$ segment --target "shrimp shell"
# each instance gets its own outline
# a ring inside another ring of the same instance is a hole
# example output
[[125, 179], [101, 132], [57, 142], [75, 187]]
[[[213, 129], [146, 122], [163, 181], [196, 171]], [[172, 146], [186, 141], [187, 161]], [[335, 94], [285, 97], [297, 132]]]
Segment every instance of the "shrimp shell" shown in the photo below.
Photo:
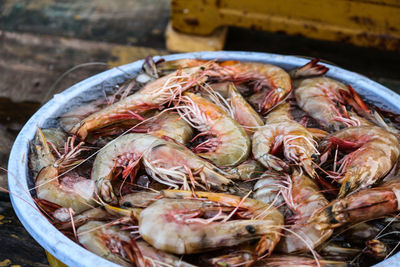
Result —
[[343, 197], [351, 192], [362, 190], [372, 185], [388, 174], [399, 158], [400, 152], [400, 146], [399, 141], [396, 136], [377, 126], [362, 126], [346, 128], [328, 136], [320, 143], [320, 150], [325, 152], [325, 156], [336, 144], [339, 148], [350, 149], [357, 149], [347, 155], [342, 159], [342, 163], [338, 172], [338, 176], [333, 176], [338, 182], [342, 183], [339, 194], [339, 198]]
[[195, 84], [204, 82], [206, 78], [199, 67], [195, 67], [176, 71], [147, 84], [137, 92], [103, 109], [92, 114], [79, 123], [75, 125], [71, 131], [82, 139], [85, 139], [90, 131], [101, 128], [110, 124], [123, 120], [140, 117], [140, 115], [149, 110], [159, 108], [163, 105], [174, 100], [174, 98]]
[[[111, 142], [98, 153], [95, 159], [91, 175], [91, 179], [95, 181], [100, 195], [106, 202], [115, 202], [116, 198], [113, 192], [111, 182], [113, 172], [122, 159], [132, 161], [135, 166], [142, 161], [149, 175], [159, 182], [177, 188], [177, 184], [184, 184], [194, 183], [198, 186], [200, 181], [206, 187], [212, 186], [221, 190], [225, 190], [234, 183], [223, 176], [221, 171], [210, 163], [198, 157], [188, 149], [182, 145], [146, 134], [127, 134], [118, 138]], [[191, 181], [192, 176], [196, 181]]]
[[[175, 197], [179, 199], [168, 199], [166, 198], [158, 200], [141, 212], [139, 223], [139, 231], [144, 240], [145, 240], [155, 247], [171, 253], [180, 254], [191, 254], [216, 249], [220, 247], [233, 246], [247, 241], [266, 237], [267, 242], [266, 248], [270, 254], [280, 237], [279, 233], [283, 222], [283, 216], [273, 207], [261, 202], [248, 198], [243, 201], [240, 197], [231, 195], [203, 192], [195, 192], [196, 196], [204, 199], [181, 199], [179, 198], [192, 196], [192, 192], [186, 191], [168, 190], [163, 192], [165, 197]], [[221, 205], [234, 208], [239, 206], [240, 208], [247, 209], [251, 214], [250, 219], [244, 219], [229, 221], [212, 221], [219, 217], [208, 219], [195, 218], [197, 213], [217, 208]]]
[[204, 98], [191, 93], [186, 92], [181, 100], [187, 106], [182, 106], [183, 117], [203, 134], [211, 136], [208, 140], [197, 146], [194, 150], [196, 154], [211, 161], [218, 166], [234, 166], [239, 164], [248, 158], [250, 151], [250, 141], [248, 136], [242, 127], [223, 110], [220, 107]]
[[267, 168], [271, 168], [277, 171], [287, 170], [288, 165], [272, 153], [280, 146], [283, 145], [285, 158], [292, 162], [301, 165], [308, 174], [313, 178], [316, 174], [314, 169], [312, 166], [312, 158], [313, 154], [319, 155], [313, 136], [306, 128], [289, 117], [289, 103], [284, 103], [277, 107], [267, 118], [266, 124], [255, 132], [252, 141], [252, 151], [255, 158], [257, 160]]

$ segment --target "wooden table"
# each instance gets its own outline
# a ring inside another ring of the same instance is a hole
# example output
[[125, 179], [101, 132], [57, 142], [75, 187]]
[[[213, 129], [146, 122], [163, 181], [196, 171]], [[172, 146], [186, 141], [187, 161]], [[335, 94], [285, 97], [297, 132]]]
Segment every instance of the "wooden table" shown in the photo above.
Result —
[[[104, 64], [86, 66], [72, 71], [54, 86], [54, 84], [63, 73], [76, 65], [88, 62], [105, 62], [111, 66], [123, 64], [142, 58], [149, 54], [155, 55], [168, 53], [164, 46], [163, 32], [168, 22], [169, 6], [167, 0], [159, 0], [113, 1], [113, 5], [107, 4], [112, 2], [104, 0], [91, 1], [90, 5], [76, 0], [63, 3], [50, 1], [34, 1], [38, 4], [20, 4], [20, 1], [6, 0], [0, 4], [0, 67], [0, 166], [6, 168], [8, 156], [13, 141], [26, 120], [53, 94], [59, 92], [85, 78], [107, 69]], [[310, 40], [299, 36], [289, 36], [232, 28], [228, 31], [226, 50], [262, 51], [273, 53], [318, 57], [342, 67], [365, 75], [400, 93], [400, 55], [395, 53], [356, 47], [344, 44]], [[47, 266], [47, 262], [44, 250], [32, 239], [19, 222], [14, 213], [6, 193], [0, 193], [0, 267], [16, 265], [27, 266]], [[0, 186], [6, 188], [6, 172], [0, 171]]]

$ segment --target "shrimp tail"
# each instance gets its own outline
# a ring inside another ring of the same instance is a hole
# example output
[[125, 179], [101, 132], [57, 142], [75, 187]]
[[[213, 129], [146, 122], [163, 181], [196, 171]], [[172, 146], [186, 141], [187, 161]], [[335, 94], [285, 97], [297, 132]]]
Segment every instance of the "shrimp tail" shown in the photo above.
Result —
[[342, 96], [347, 104], [351, 105], [359, 114], [368, 116], [372, 115], [372, 111], [370, 109], [357, 93], [350, 85], [347, 85], [348, 91], [348, 92], [341, 90], [339, 91]]
[[382, 127], [388, 131], [393, 133], [395, 134], [399, 134], [399, 130], [392, 126], [387, 124], [380, 114], [375, 110], [369, 108], [367, 105], [350, 85], [347, 85], [349, 92], [342, 90], [340, 92], [346, 103], [352, 106], [356, 111], [360, 115], [365, 117], [369, 120]]
[[54, 214], [55, 211], [63, 207], [53, 202], [43, 199], [35, 198], [34, 201], [36, 204], [47, 218], [54, 222], [56, 221], [56, 219], [53, 214]]
[[[353, 178], [352, 176], [348, 176], [344, 178], [337, 197], [339, 198], [339, 199], [344, 197], [350, 193], [354, 191], [359, 189], [362, 184], [361, 185], [361, 180]], [[354, 177], [358, 177], [356, 174]]]
[[293, 70], [289, 72], [289, 76], [290, 75], [292, 79], [304, 78], [318, 76], [324, 75], [324, 74], [330, 69], [325, 66], [321, 64], [319, 64], [320, 60], [319, 58], [316, 58], [304, 65], [299, 68]]
[[365, 242], [366, 248], [366, 253], [370, 255], [371, 255], [377, 259], [383, 259], [388, 255], [389, 251], [389, 249], [385, 243], [377, 239], [373, 239]]
[[270, 109], [274, 107], [282, 101], [291, 91], [292, 90], [286, 91], [282, 88], [276, 87], [269, 92], [265, 98], [262, 104], [262, 108], [261, 112], [264, 114], [268, 112]]
[[105, 202], [115, 204], [113, 203], [118, 203], [118, 200], [113, 191], [113, 188], [111, 184], [110, 180], [103, 178], [98, 178], [100, 179], [96, 180], [96, 185], [99, 190], [100, 195], [101, 197]]
[[263, 236], [258, 242], [254, 252], [257, 258], [262, 256], [266, 253], [267, 256], [270, 256], [272, 253], [277, 243], [276, 241], [272, 241], [267, 237], [269, 236]]
[[317, 174], [316, 173], [313, 167], [312, 168], [313, 163], [311, 158], [306, 158], [308, 159], [303, 159], [300, 164], [306, 172], [311, 178], [315, 178]]
[[208, 185], [209, 182], [210, 184], [219, 187], [217, 188], [221, 188], [224, 190], [229, 190], [231, 187], [231, 189], [235, 187], [235, 183], [229, 179], [224, 177], [224, 176], [216, 171], [211, 169], [212, 168], [205, 167], [202, 171], [204, 174], [206, 180], [204, 184]]
[[280, 171], [289, 172], [290, 168], [290, 166], [285, 162], [279, 158], [273, 155], [269, 154], [265, 154], [256, 160], [263, 164], [266, 168], [273, 169], [277, 171]]
[[145, 259], [139, 247], [134, 239], [130, 238], [130, 242], [122, 242], [122, 246], [124, 251], [127, 255], [131, 262], [137, 263], [135, 264], [138, 266], [147, 266]]

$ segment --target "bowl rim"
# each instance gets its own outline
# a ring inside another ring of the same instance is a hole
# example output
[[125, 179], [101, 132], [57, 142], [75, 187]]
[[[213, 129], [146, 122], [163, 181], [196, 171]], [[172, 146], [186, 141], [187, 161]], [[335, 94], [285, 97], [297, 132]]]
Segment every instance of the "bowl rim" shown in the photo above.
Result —
[[[120, 266], [98, 256], [82, 247], [65, 236], [52, 225], [43, 215], [32, 207], [36, 206], [29, 192], [27, 179], [30, 179], [28, 169], [29, 141], [33, 139], [36, 129], [44, 124], [48, 118], [48, 114], [54, 114], [63, 105], [74, 98], [109, 79], [124, 76], [123, 72], [131, 74], [135, 74], [140, 71], [144, 61], [143, 59], [125, 65], [113, 68], [90, 77], [76, 84], [56, 95], [36, 112], [25, 124], [15, 140], [9, 157], [8, 172], [8, 185], [10, 193], [10, 198], [15, 212], [27, 231], [42, 247], [66, 265], [77, 266]], [[163, 56], [155, 56], [154, 61], [163, 58], [167, 61], [188, 58], [206, 59], [249, 61], [267, 63], [280, 66], [285, 65], [300, 66], [308, 63], [309, 59], [293, 56], [259, 52], [225, 51], [212, 52], [207, 51], [203, 52], [183, 53]], [[368, 95], [382, 99], [385, 104], [389, 105], [392, 110], [400, 113], [400, 96], [384, 86], [366, 77], [356, 73], [333, 65], [322, 63], [328, 67], [329, 71], [326, 76], [346, 82], [351, 84], [355, 90], [364, 95]], [[400, 261], [400, 253], [397, 253], [376, 266], [388, 265]]]

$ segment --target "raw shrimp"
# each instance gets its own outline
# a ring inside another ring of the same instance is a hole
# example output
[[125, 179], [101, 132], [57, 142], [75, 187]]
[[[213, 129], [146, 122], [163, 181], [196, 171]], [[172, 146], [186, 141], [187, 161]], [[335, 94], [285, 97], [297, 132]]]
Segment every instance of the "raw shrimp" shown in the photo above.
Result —
[[317, 225], [322, 229], [329, 229], [339, 227], [345, 224], [366, 221], [378, 218], [382, 216], [388, 215], [399, 211], [400, 182], [390, 182], [378, 187], [362, 190], [349, 195], [343, 198], [334, 200], [326, 206], [319, 210], [310, 218], [309, 222], [317, 222]]
[[176, 143], [145, 134], [127, 134], [116, 139], [99, 152], [94, 162], [91, 177], [96, 183], [99, 194], [105, 202], [115, 202], [116, 198], [113, 191], [111, 183], [115, 169], [119, 167], [124, 168], [123, 175], [125, 178], [131, 173], [135, 174], [139, 163], [142, 159], [146, 170], [152, 178], [161, 183], [178, 188], [177, 184], [186, 186], [186, 189], [190, 184], [199, 186], [199, 180], [207, 187], [211, 186], [221, 190], [227, 190], [228, 186], [233, 185], [233, 182], [223, 176], [221, 171], [210, 163], [198, 157], [185, 147]]
[[276, 249], [281, 252], [287, 253], [298, 252], [306, 252], [316, 247], [330, 237], [332, 231], [325, 231], [317, 228], [316, 225], [306, 223], [315, 210], [324, 207], [328, 202], [320, 191], [317, 185], [312, 180], [302, 173], [295, 171], [291, 177], [280, 173], [266, 172], [257, 182], [254, 187], [255, 193], [254, 198], [278, 207], [280, 211], [295, 222], [290, 227], [288, 232], [284, 234]]
[[95, 137], [100, 136], [115, 136], [120, 135], [128, 131], [135, 133], [145, 133], [156, 136], [161, 138], [165, 136], [171, 138], [180, 143], [185, 144], [189, 142], [193, 134], [193, 130], [191, 126], [176, 113], [174, 112], [166, 112], [158, 113], [154, 112], [150, 112], [146, 114], [143, 122], [139, 125], [137, 120], [132, 120], [122, 121], [102, 128], [98, 130], [93, 130], [91, 134]]
[[36, 194], [39, 200], [46, 200], [66, 208], [71, 208], [76, 212], [80, 212], [89, 209], [95, 205], [96, 205], [95, 196], [95, 185], [92, 180], [84, 178], [74, 171], [70, 171], [60, 177], [60, 175], [70, 167], [79, 162], [76, 158], [80, 151], [80, 147], [81, 144], [71, 149], [75, 140], [70, 137], [65, 145], [65, 154], [61, 156], [57, 161], [51, 152], [46, 139], [39, 128], [36, 135], [36, 141], [40, 142], [35, 146], [37, 150], [36, 155], [40, 155], [39, 165], [36, 169], [43, 167], [38, 174], [35, 181]]
[[155, 249], [143, 241], [134, 241], [130, 236], [128, 231], [121, 230], [121, 228], [117, 226], [111, 226], [104, 222], [92, 221], [78, 228], [78, 238], [80, 243], [89, 250], [98, 255], [106, 259], [123, 266], [130, 266], [134, 263], [138, 266], [150, 266], [161, 263], [168, 265], [184, 267], [193, 267], [193, 265], [187, 263], [175, 256], [159, 250]]
[[241, 83], [254, 83], [255, 91], [259, 91], [261, 88], [266, 87], [270, 89], [263, 100], [259, 112], [264, 113], [268, 111], [284, 99], [292, 90], [291, 78], [287, 72], [281, 68], [273, 65], [253, 62], [247, 62], [231, 61], [217, 62], [192, 59], [187, 59], [170, 62], [165, 62], [168, 68], [175, 67], [186, 67], [203, 66], [205, 69], [205, 74], [209, 76], [212, 79], [220, 82], [223, 81], [231, 81], [236, 84]]
[[252, 141], [252, 151], [255, 158], [266, 167], [274, 169], [278, 171], [287, 170], [288, 168], [287, 164], [274, 155], [282, 145], [285, 158], [294, 163], [300, 164], [311, 177], [315, 177], [316, 173], [312, 166], [313, 157], [318, 156], [319, 153], [315, 146], [318, 144], [314, 141], [313, 136], [305, 127], [290, 118], [290, 107], [289, 103], [285, 103], [278, 106], [275, 110], [271, 112], [267, 118], [265, 126], [258, 129], [254, 135]]
[[306, 252], [317, 247], [330, 237], [334, 231], [330, 229], [321, 229], [317, 223], [309, 223], [308, 220], [316, 210], [321, 209], [329, 203], [321, 192], [319, 188], [314, 181], [301, 172], [295, 171], [291, 176], [291, 181], [283, 191], [283, 195], [286, 203], [293, 213], [294, 215], [289, 218], [295, 222], [289, 227], [290, 231], [284, 234], [276, 249], [281, 252], [285, 253], [302, 252]]
[[[378, 112], [368, 107], [354, 89], [349, 85], [346, 86], [338, 81], [326, 77], [324, 78], [317, 78], [307, 79], [300, 81], [296, 81], [295, 92], [296, 98], [298, 105], [312, 117], [318, 121], [324, 127], [332, 131], [336, 131], [345, 127], [377, 125], [394, 134], [399, 135], [400, 131], [392, 125], [387, 123]], [[348, 110], [351, 106], [356, 112]]]
[[209, 137], [206, 141], [196, 146], [193, 150], [196, 154], [211, 161], [218, 166], [234, 166], [239, 164], [248, 158], [250, 151], [250, 140], [244, 129], [221, 108], [215, 104], [199, 96], [192, 93], [185, 92], [180, 101], [185, 105], [180, 105], [178, 110], [182, 113], [183, 118], [200, 131], [200, 135], [205, 135]]
[[91, 208], [97, 205], [95, 199], [95, 185], [93, 181], [83, 177], [73, 172], [71, 172], [60, 177], [59, 176], [62, 172], [60, 169], [53, 166], [48, 166], [40, 171], [36, 179], [35, 186], [38, 199], [43, 199], [54, 203], [66, 208], [71, 208], [76, 212], [80, 212]]
[[253, 188], [254, 193], [253, 198], [266, 203], [272, 205], [276, 207], [280, 210], [282, 214], [286, 216], [291, 213], [285, 204], [285, 201], [282, 195], [282, 190], [287, 186], [287, 182], [289, 178], [287, 174], [283, 174], [275, 172], [268, 171], [260, 176]]
[[183, 267], [196, 267], [196, 266], [186, 262], [174, 255], [154, 248], [146, 242], [140, 240], [136, 242], [137, 250], [137, 254], [141, 255], [141, 262], [148, 264], [145, 266], [150, 266]]
[[314, 59], [312, 60], [306, 64], [298, 68], [292, 69], [294, 70], [289, 71], [289, 74], [292, 79], [296, 79], [307, 78], [315, 76], [319, 76], [323, 75], [330, 69], [325, 66], [320, 64], [319, 63], [320, 59]]
[[130, 119], [140, 119], [142, 114], [150, 110], [159, 108], [163, 105], [172, 101], [184, 91], [196, 84], [200, 84], [207, 79], [202, 73], [204, 72], [198, 67], [194, 67], [175, 71], [146, 85], [137, 92], [101, 110], [90, 115], [81, 122], [73, 127], [71, 133], [75, 134], [82, 139], [85, 139], [90, 131], [101, 128], [119, 121]]
[[260, 127], [264, 125], [263, 119], [260, 116], [243, 97], [231, 82], [229, 85], [229, 101], [231, 105], [235, 120], [243, 127], [250, 136], [252, 136], [256, 130]]
[[74, 227], [79, 227], [85, 224], [90, 221], [97, 220], [104, 220], [111, 219], [112, 217], [106, 210], [103, 206], [98, 207], [90, 209], [73, 216], [71, 221], [71, 216], [69, 213], [66, 220], [59, 220], [60, 222], [55, 223], [55, 227], [60, 230], [72, 229]]
[[34, 140], [30, 144], [30, 151], [29, 158], [30, 168], [32, 172], [34, 177], [36, 177], [40, 170], [41, 170], [45, 167], [52, 165], [56, 160], [55, 156], [52, 153], [51, 149], [45, 136], [42, 130], [38, 128], [35, 135]]
[[64, 131], [69, 132], [71, 131], [74, 126], [78, 124], [84, 119], [94, 113], [97, 112], [106, 106], [107, 106], [107, 100], [103, 98], [100, 98], [88, 103], [83, 104], [73, 108], [60, 116], [59, 121], [60, 122], [60, 126]]
[[319, 77], [315, 78], [311, 78], [300, 81], [298, 85], [294, 88], [297, 104], [313, 118], [319, 122], [324, 127], [332, 131], [336, 131], [344, 127], [355, 126], [360, 126], [359, 121], [349, 115], [346, 109], [346, 103], [341, 92], [348, 92], [348, 88], [343, 84], [335, 80], [325, 77]]
[[[233, 83], [229, 82], [224, 82], [226, 83], [212, 84], [210, 85], [211, 89], [215, 92], [220, 95], [227, 100], [227, 104], [229, 105], [229, 109], [232, 113], [233, 117], [245, 130], [251, 137], [257, 129], [259, 127], [264, 125], [264, 122], [262, 118], [245, 99], [239, 92]], [[211, 96], [214, 92], [210, 92]]]
[[[205, 192], [194, 192], [174, 190], [166, 190], [162, 192], [166, 198], [158, 200], [141, 212], [139, 223], [139, 230], [142, 238], [158, 249], [177, 254], [189, 254], [216, 249], [221, 247], [232, 246], [251, 240], [261, 239], [256, 253], [258, 256], [266, 251], [270, 254], [279, 240], [281, 228], [283, 223], [283, 217], [278, 210], [267, 204], [249, 198], [243, 199], [237, 196]], [[240, 219], [236, 220], [228, 220], [236, 211]]]
[[[289, 74], [284, 70], [276, 66], [268, 64], [250, 62], [226, 61], [219, 64], [223, 69], [216, 71], [218, 79], [221, 75], [222, 79], [236, 82], [251, 82], [255, 84], [256, 89], [262, 87], [267, 87], [271, 89], [263, 101], [261, 113], [265, 113], [281, 101], [291, 92], [292, 88], [291, 80]], [[212, 75], [212, 71], [207, 75]]]
[[104, 222], [94, 221], [90, 221], [77, 229], [78, 240], [84, 247], [97, 255], [117, 264], [124, 266], [131, 266], [128, 256], [124, 248], [123, 243], [129, 244], [131, 240], [130, 241], [129, 233], [125, 234], [121, 233], [119, 226], [109, 226]]
[[324, 152], [320, 162], [325, 162], [327, 156], [331, 150], [337, 146], [341, 149], [347, 150], [356, 150], [346, 155], [340, 162], [341, 166], [337, 171], [337, 175], [331, 176], [337, 181], [342, 184], [338, 197], [343, 197], [351, 192], [357, 191], [368, 187], [372, 185], [388, 174], [399, 158], [400, 150], [399, 142], [396, 136], [377, 126], [363, 126], [359, 127], [352, 127], [341, 130], [326, 137], [320, 144], [320, 151]]
[[259, 176], [263, 173], [264, 169], [264, 167], [257, 161], [252, 159], [248, 159], [250, 160], [247, 160], [235, 167], [229, 168], [224, 170], [230, 178], [235, 179], [239, 179], [245, 181]]
[[180, 118], [179, 114], [174, 112], [165, 112], [155, 116], [151, 119], [141, 125], [137, 127], [133, 128], [132, 132], [139, 133], [147, 133], [154, 136], [161, 138], [164, 136], [174, 139], [177, 143], [185, 144], [189, 142], [193, 134], [193, 129], [184, 119]]

